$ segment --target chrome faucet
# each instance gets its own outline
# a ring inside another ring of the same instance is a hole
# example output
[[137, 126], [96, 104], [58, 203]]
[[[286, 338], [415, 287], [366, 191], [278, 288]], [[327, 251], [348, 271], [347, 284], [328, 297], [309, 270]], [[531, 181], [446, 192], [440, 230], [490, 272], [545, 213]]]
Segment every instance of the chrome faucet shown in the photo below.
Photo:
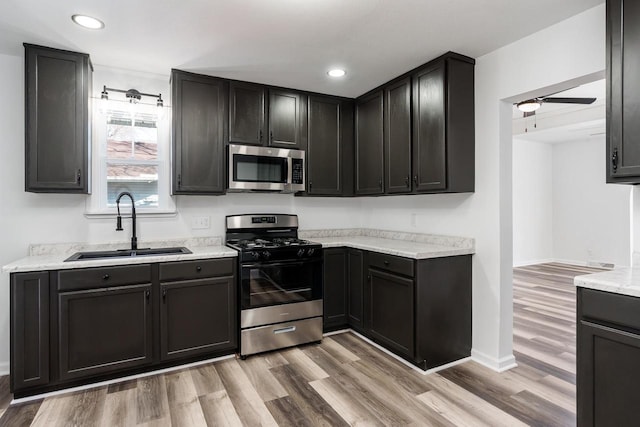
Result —
[[119, 207], [120, 200], [123, 196], [127, 196], [131, 199], [132, 207], [132, 231], [131, 246], [131, 250], [137, 250], [136, 223], [136, 219], [135, 202], [133, 197], [131, 193], [127, 192], [121, 192], [118, 196], [116, 200], [117, 210], [117, 224], [116, 231], [122, 231], [122, 218], [120, 214], [120, 205]]

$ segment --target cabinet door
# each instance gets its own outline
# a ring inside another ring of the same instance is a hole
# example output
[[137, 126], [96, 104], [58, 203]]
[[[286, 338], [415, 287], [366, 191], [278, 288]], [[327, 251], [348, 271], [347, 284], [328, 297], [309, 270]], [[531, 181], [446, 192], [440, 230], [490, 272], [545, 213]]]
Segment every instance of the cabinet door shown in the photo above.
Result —
[[368, 325], [366, 326], [371, 337], [393, 351], [408, 358], [413, 359], [414, 355], [414, 284], [413, 280], [389, 273], [370, 268], [368, 272]]
[[341, 152], [342, 148], [341, 139], [341, 104], [339, 100], [327, 97], [309, 96], [309, 127], [308, 148], [306, 154], [308, 177], [308, 194], [313, 195], [341, 195], [343, 190], [342, 175], [343, 161]]
[[579, 426], [634, 426], [638, 424], [637, 396], [640, 389], [640, 335], [581, 320], [578, 325], [577, 374], [577, 421]]
[[408, 77], [384, 89], [384, 113], [385, 119], [384, 123], [385, 137], [384, 141], [385, 147], [385, 165], [386, 193], [407, 193], [412, 191], [411, 166], [412, 159], [411, 144], [411, 81]]
[[222, 194], [225, 190], [225, 169], [226, 159], [224, 149], [226, 139], [227, 107], [227, 83], [223, 80], [173, 70], [171, 80], [173, 97], [173, 143], [174, 147], [173, 194]]
[[161, 283], [161, 360], [168, 360], [209, 353], [214, 353], [225, 350], [234, 350], [237, 346], [237, 306], [235, 282], [233, 277], [222, 277], [218, 278], [207, 278], [166, 283]]
[[607, 183], [640, 183], [640, 145], [636, 142], [640, 131], [640, 81], [637, 77], [637, 65], [640, 60], [640, 2], [627, 0], [607, 0], [607, 80], [608, 84], [607, 103]]
[[266, 106], [265, 105], [266, 91], [263, 86], [254, 84], [239, 82], [231, 82], [229, 92], [229, 142], [234, 143], [260, 145], [266, 145], [266, 138], [267, 138], [265, 126]]
[[18, 391], [27, 387], [46, 385], [49, 381], [49, 276], [48, 272], [38, 272], [36, 273], [20, 273], [11, 275], [11, 370], [12, 391]]
[[269, 145], [271, 146], [294, 149], [304, 149], [306, 145], [307, 122], [306, 105], [306, 96], [298, 93], [287, 91], [271, 89], [269, 92]]
[[445, 61], [441, 61], [420, 71], [413, 75], [413, 169], [414, 189], [419, 192], [428, 192], [446, 189], [446, 135], [445, 128], [446, 124], [445, 103]]
[[60, 378], [64, 380], [91, 376], [152, 363], [152, 329], [151, 284], [136, 285], [93, 290], [59, 293], [58, 297], [59, 323], [58, 337]]
[[348, 322], [351, 327], [359, 331], [363, 330], [363, 307], [364, 283], [363, 278], [364, 270], [363, 251], [355, 249], [348, 249]]
[[25, 44], [26, 124], [26, 179], [25, 190], [32, 192], [70, 193], [88, 193], [89, 96], [91, 77], [90, 63], [88, 55]]
[[324, 315], [324, 330], [334, 330], [347, 326], [347, 250], [343, 248], [333, 248], [331, 249], [324, 249], [324, 271], [323, 275], [324, 279], [323, 307]]
[[356, 195], [371, 195], [383, 193], [383, 174], [384, 170], [383, 153], [383, 92], [379, 91], [358, 100], [356, 107], [356, 162], [355, 189]]

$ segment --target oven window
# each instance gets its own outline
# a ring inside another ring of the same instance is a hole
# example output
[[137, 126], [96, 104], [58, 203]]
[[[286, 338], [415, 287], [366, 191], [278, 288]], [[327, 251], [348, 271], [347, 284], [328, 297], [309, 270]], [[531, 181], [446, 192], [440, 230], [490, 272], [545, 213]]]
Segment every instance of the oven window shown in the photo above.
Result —
[[256, 264], [242, 267], [242, 285], [242, 309], [246, 309], [283, 304], [308, 301], [322, 298], [322, 264], [320, 260], [311, 262], [287, 262], [271, 264]]
[[282, 158], [250, 155], [238, 154], [233, 154], [233, 171], [234, 181], [243, 182], [286, 183], [288, 170], [287, 165], [287, 158]]

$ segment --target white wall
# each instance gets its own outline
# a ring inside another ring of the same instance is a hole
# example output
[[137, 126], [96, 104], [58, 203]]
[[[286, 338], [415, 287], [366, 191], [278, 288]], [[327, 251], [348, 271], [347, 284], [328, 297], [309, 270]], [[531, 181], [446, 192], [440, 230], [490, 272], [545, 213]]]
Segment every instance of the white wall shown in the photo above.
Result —
[[551, 261], [553, 257], [553, 215], [552, 204], [553, 196], [552, 171], [553, 159], [552, 155], [553, 149], [552, 145], [546, 143], [529, 141], [514, 138], [513, 144], [513, 266], [525, 265]]
[[513, 138], [513, 262], [515, 266], [554, 261], [584, 265], [591, 263], [610, 263], [618, 267], [629, 266], [631, 254], [631, 186], [606, 184], [605, 175], [605, 136], [597, 136], [584, 140], [559, 142], [551, 144]]
[[[303, 228], [369, 226], [388, 229], [438, 233], [474, 237], [477, 251], [473, 261], [473, 356], [498, 370], [512, 365], [512, 300], [511, 107], [505, 100], [523, 99], [523, 94], [545, 88], [539, 94], [551, 92], [555, 84], [603, 71], [604, 67], [604, 6], [599, 6], [524, 39], [477, 59], [476, 72], [476, 192], [472, 194], [354, 199], [297, 199], [290, 196], [257, 196], [249, 194], [217, 197], [179, 197], [177, 203], [180, 214], [174, 218], [161, 218], [140, 222], [141, 238], [177, 237], [189, 232], [190, 216], [202, 212], [210, 214], [214, 225], [210, 234], [222, 234], [221, 215], [227, 212], [245, 212], [257, 209], [275, 211], [290, 210], [300, 214]], [[84, 196], [40, 195], [23, 193], [23, 80], [22, 58], [2, 57], [0, 64], [0, 91], [3, 95], [0, 118], [3, 140], [0, 160], [3, 236], [0, 265], [25, 255], [30, 242], [127, 240], [114, 233], [112, 221], [84, 219]], [[8, 276], [3, 274], [0, 286], [0, 363], [8, 361]], [[414, 228], [411, 213], [416, 213]]]
[[605, 136], [597, 136], [584, 141], [563, 142], [553, 146], [553, 256], [556, 261], [583, 264], [592, 262], [612, 263], [617, 267], [630, 266], [631, 248], [631, 186], [625, 185], [606, 184], [605, 157]]

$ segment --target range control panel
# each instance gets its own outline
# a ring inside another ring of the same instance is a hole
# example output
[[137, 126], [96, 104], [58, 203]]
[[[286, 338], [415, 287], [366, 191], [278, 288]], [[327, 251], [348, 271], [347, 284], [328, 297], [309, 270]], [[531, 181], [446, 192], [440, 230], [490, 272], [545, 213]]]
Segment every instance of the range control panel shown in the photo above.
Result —
[[270, 224], [275, 224], [276, 220], [275, 216], [263, 216], [259, 217], [252, 217], [250, 221], [254, 224], [261, 224], [265, 223]]

